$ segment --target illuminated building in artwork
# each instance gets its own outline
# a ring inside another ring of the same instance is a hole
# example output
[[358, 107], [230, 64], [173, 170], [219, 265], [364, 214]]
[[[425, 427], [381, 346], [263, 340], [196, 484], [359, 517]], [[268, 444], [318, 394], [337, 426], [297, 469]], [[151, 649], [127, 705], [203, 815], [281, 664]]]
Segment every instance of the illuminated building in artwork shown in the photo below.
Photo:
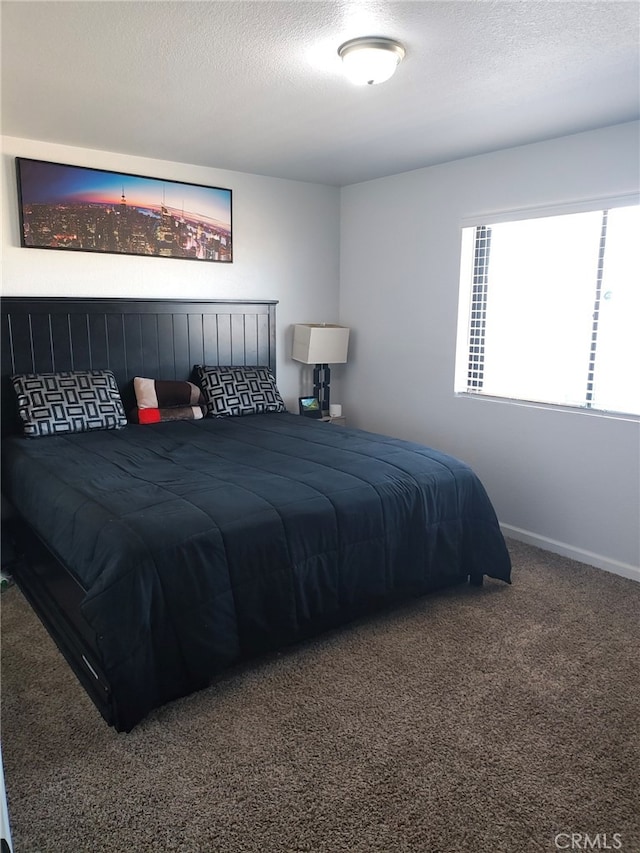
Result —
[[117, 243], [118, 247], [117, 251], [126, 252], [131, 251], [129, 246], [130, 242], [131, 233], [128, 210], [123, 185], [118, 213], [117, 226]]
[[170, 257], [174, 254], [174, 244], [173, 221], [171, 216], [165, 203], [164, 190], [160, 213], [160, 222], [156, 229], [156, 247], [158, 255]]

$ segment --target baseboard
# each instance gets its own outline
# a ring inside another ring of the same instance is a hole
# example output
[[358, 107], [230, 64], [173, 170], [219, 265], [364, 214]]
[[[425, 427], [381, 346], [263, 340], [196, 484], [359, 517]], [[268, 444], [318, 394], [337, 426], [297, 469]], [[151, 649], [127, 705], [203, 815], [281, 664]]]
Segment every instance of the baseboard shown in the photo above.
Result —
[[590, 565], [635, 581], [640, 582], [640, 567], [614, 560], [592, 552], [582, 549], [506, 524], [500, 524], [501, 528], [505, 536], [569, 558], [585, 564]]

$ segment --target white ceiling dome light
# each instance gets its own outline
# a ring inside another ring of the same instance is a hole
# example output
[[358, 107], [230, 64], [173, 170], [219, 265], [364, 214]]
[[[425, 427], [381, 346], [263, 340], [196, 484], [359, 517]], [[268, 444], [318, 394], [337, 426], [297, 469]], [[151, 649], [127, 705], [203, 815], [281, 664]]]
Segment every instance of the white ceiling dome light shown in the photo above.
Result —
[[347, 76], [353, 83], [360, 85], [369, 84], [377, 84], [388, 80], [394, 73], [398, 65], [405, 55], [405, 49], [400, 43], [388, 38], [380, 37], [362, 37], [347, 41], [338, 48], [338, 53], [342, 60], [344, 69]]

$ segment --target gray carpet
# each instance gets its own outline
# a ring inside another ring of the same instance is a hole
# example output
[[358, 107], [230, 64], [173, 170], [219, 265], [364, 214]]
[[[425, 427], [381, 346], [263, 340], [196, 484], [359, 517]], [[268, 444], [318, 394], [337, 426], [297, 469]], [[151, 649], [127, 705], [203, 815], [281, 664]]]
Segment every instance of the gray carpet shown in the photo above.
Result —
[[211, 688], [159, 710], [126, 736], [107, 728], [15, 586], [2, 595], [2, 744], [15, 853], [117, 853], [163, 851], [210, 853], [516, 853], [557, 850], [570, 838], [556, 833], [585, 833], [629, 853], [640, 852], [639, 645], [640, 584], [510, 541], [514, 567], [512, 587], [489, 580], [483, 588], [457, 587], [228, 674]]

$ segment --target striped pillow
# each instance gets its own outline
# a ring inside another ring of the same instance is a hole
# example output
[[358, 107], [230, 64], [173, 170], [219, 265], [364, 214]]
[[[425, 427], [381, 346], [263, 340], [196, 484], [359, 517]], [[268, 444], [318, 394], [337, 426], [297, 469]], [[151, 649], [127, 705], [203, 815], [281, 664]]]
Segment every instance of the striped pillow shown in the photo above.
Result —
[[201, 390], [195, 385], [189, 381], [157, 380], [140, 377], [134, 377], [134, 389], [137, 407], [130, 415], [130, 420], [135, 423], [146, 424], [175, 420], [196, 420], [204, 417], [204, 400]]

